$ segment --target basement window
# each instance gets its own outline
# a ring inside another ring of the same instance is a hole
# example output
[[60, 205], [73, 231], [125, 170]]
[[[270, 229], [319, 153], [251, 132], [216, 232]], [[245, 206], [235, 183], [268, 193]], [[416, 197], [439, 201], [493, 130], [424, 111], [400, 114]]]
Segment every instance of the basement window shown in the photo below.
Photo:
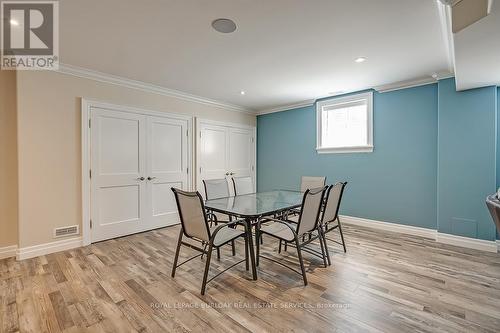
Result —
[[317, 114], [317, 153], [346, 153], [369, 152], [373, 152], [373, 92], [368, 92], [344, 97], [334, 98], [317, 102], [316, 106]]

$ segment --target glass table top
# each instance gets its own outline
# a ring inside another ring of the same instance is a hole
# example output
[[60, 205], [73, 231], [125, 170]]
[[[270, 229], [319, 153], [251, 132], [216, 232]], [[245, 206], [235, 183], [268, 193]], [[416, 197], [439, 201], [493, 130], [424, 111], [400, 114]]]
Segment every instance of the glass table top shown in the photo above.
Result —
[[303, 193], [298, 191], [280, 190], [263, 192], [244, 195], [209, 200], [205, 201], [205, 207], [217, 212], [224, 213], [241, 217], [255, 217], [268, 215], [285, 210], [293, 208], [300, 207], [302, 202]]

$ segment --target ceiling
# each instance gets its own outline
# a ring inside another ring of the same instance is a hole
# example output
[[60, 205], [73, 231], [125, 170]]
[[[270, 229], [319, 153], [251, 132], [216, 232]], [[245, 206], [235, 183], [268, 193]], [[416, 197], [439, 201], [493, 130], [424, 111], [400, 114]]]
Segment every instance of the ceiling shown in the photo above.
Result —
[[490, 14], [484, 18], [454, 35], [455, 63], [456, 80], [457, 90], [463, 90], [485, 86], [500, 85], [500, 1], [493, 1]]
[[[60, 0], [60, 59], [62, 63], [94, 70], [241, 106], [251, 110], [262, 110], [325, 96], [337, 91], [353, 91], [415, 78], [427, 77], [436, 72], [448, 71], [453, 68], [444, 43], [436, 0], [199, 0], [150, 0], [146, 1], [118, 0]], [[233, 34], [221, 34], [211, 29], [211, 21], [221, 17], [234, 19], [238, 28]], [[353, 62], [356, 57], [367, 57], [364, 63]]]

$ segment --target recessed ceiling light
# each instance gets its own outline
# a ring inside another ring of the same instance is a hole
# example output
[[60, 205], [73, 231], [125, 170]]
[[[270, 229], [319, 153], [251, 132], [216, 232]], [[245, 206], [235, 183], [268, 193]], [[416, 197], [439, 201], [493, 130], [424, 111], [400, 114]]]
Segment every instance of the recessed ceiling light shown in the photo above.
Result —
[[236, 26], [235, 22], [229, 19], [224, 18], [220, 18], [215, 20], [212, 22], [212, 27], [217, 31], [223, 33], [231, 33], [235, 31], [236, 30]]
[[245, 95], [246, 93], [246, 92], [242, 90], [243, 91], [240, 91], [241, 96], [242, 95]]
[[10, 22], [11, 25], [14, 26], [19, 26], [19, 22], [17, 20], [11, 19]]
[[361, 63], [366, 61], [368, 59], [365, 57], [359, 57], [354, 60], [356, 63]]

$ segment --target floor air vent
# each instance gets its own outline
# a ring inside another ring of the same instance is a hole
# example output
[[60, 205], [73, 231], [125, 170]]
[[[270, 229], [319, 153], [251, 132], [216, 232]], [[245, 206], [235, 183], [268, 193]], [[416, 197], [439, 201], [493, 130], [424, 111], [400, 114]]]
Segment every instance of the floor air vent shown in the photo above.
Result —
[[54, 238], [57, 238], [72, 235], [78, 235], [79, 233], [79, 227], [78, 225], [74, 225], [72, 226], [63, 227], [55, 228], [54, 231]]

